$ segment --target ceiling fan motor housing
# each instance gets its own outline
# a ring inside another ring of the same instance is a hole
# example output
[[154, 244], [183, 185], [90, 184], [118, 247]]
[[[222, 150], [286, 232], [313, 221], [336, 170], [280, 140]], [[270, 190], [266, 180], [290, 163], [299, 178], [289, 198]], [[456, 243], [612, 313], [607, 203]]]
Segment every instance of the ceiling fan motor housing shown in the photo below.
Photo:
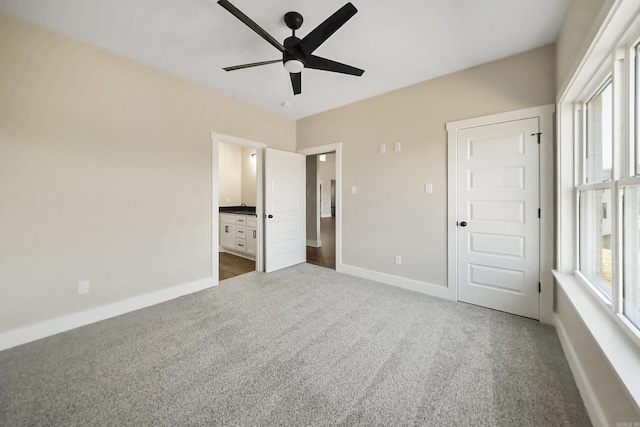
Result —
[[287, 12], [284, 17], [284, 21], [288, 28], [292, 29], [294, 31], [298, 30], [302, 25], [303, 21], [303, 18], [301, 14], [297, 12], [291, 11], [292, 12]]

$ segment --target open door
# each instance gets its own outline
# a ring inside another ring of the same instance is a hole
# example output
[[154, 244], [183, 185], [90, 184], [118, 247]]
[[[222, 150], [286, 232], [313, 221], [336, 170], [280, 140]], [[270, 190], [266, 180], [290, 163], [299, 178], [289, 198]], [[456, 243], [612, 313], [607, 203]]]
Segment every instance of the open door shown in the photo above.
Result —
[[306, 242], [305, 155], [271, 149], [265, 149], [265, 269], [267, 273], [301, 263], [306, 262]]

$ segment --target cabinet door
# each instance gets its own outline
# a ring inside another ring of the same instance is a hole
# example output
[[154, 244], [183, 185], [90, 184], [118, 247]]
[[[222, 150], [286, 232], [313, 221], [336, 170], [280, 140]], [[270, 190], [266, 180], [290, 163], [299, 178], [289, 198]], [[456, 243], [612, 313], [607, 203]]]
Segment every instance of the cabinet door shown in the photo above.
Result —
[[230, 224], [236, 224], [236, 215], [225, 213], [221, 213], [220, 216], [220, 221], [221, 223]]
[[247, 254], [255, 256], [257, 251], [257, 231], [255, 227], [247, 227], [247, 240], [246, 238], [247, 246]]
[[223, 248], [231, 250], [236, 250], [236, 226], [230, 224], [220, 223], [220, 244]]

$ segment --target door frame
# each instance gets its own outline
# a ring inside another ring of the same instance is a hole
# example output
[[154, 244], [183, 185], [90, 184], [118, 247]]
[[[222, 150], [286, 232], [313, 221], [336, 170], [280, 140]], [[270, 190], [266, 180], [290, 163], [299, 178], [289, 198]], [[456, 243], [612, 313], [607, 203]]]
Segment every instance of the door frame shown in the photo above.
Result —
[[338, 142], [336, 143], [302, 149], [295, 151], [306, 156], [323, 154], [333, 152], [336, 154], [336, 171], [335, 175], [336, 185], [336, 234], [335, 238], [336, 252], [336, 272], [343, 272], [342, 255], [342, 190], [341, 186], [342, 178], [342, 142]]
[[212, 199], [212, 211], [211, 215], [212, 219], [212, 241], [211, 245], [212, 251], [212, 277], [216, 278], [215, 283], [219, 283], [219, 255], [218, 251], [219, 233], [219, 170], [218, 166], [219, 148], [219, 143], [224, 143], [256, 149], [256, 200], [257, 228], [256, 271], [264, 271], [264, 247], [263, 243], [264, 215], [264, 180], [263, 176], [264, 154], [267, 144], [244, 139], [228, 135], [212, 132], [211, 134], [212, 146], [211, 154], [212, 176], [211, 175], [212, 183], [211, 189]]
[[553, 280], [552, 271], [554, 259], [554, 246], [553, 242], [554, 230], [553, 184], [554, 180], [554, 149], [555, 133], [554, 127], [555, 107], [554, 103], [546, 105], [534, 107], [446, 123], [448, 151], [448, 213], [447, 218], [448, 264], [448, 286], [458, 301], [458, 251], [456, 218], [457, 210], [457, 163], [458, 131], [469, 128], [489, 125], [531, 118], [539, 119], [540, 143], [539, 172], [540, 180], [539, 184], [541, 217], [540, 222], [540, 240], [539, 269], [541, 288], [539, 297], [540, 321], [547, 324], [553, 324]]

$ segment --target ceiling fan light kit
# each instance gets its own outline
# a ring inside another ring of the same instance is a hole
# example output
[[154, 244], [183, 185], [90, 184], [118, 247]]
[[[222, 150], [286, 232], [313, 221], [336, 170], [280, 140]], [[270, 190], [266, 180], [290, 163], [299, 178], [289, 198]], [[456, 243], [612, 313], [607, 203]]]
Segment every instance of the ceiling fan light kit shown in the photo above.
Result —
[[299, 73], [303, 71], [304, 65], [300, 60], [295, 59], [291, 59], [284, 62], [284, 66], [287, 71], [291, 73]]
[[240, 65], [222, 68], [226, 71], [231, 71], [276, 63], [281, 61], [290, 75], [294, 95], [300, 94], [302, 87], [301, 75], [304, 68], [320, 70], [357, 76], [362, 76], [364, 70], [311, 54], [351, 18], [358, 12], [353, 3], [348, 3], [333, 14], [302, 39], [297, 38], [295, 34], [303, 22], [303, 16], [296, 12], [289, 12], [284, 15], [285, 24], [292, 30], [292, 36], [285, 39], [283, 45], [227, 0], [218, 0], [219, 4], [282, 53], [282, 59]]

